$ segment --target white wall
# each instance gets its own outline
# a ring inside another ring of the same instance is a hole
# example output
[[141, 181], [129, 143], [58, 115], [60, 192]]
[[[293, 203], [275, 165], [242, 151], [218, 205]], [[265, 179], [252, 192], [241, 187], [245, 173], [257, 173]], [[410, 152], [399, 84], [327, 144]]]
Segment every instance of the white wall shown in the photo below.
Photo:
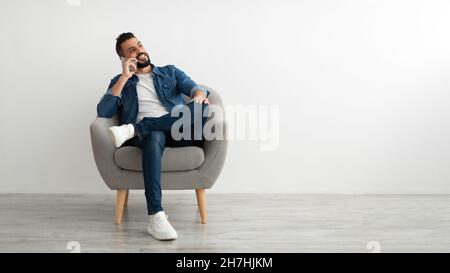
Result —
[[197, 82], [207, 84], [219, 90], [227, 104], [278, 104], [280, 108], [280, 147], [274, 152], [261, 152], [257, 141], [235, 141], [230, 144], [228, 159], [222, 175], [214, 188], [215, 192], [409, 193], [450, 193], [450, 93], [450, 1], [383, 1], [291, 0], [154, 1], [80, 0], [80, 6], [67, 4], [78, 0], [15, 1], [1, 0], [0, 5], [0, 112], [2, 119], [0, 134], [0, 192], [109, 192], [97, 172], [92, 155], [88, 126], [96, 114], [96, 105], [110, 80], [119, 70], [119, 62], [114, 51], [114, 39], [121, 32], [132, 31], [142, 40], [149, 51], [153, 62], [158, 65], [175, 64], [186, 71]]

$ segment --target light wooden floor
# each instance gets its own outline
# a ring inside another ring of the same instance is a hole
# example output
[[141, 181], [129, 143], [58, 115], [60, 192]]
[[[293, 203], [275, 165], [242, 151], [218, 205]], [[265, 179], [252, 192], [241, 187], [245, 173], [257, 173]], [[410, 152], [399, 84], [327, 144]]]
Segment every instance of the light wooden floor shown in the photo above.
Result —
[[162, 242], [155, 240], [146, 233], [147, 221], [143, 191], [135, 191], [130, 194], [129, 205], [124, 213], [123, 222], [118, 227], [113, 223], [115, 195], [68, 195], [0, 194], [0, 252], [70, 252], [66, 248], [68, 241], [79, 241], [82, 252], [370, 252], [366, 247], [368, 243], [373, 241], [380, 246], [381, 252], [450, 252], [450, 196], [442, 195], [311, 195], [289, 194], [207, 194], [208, 204], [208, 225], [200, 224], [194, 191], [187, 191], [183, 194], [164, 193], [164, 206], [172, 225], [176, 228], [179, 237], [176, 241]]

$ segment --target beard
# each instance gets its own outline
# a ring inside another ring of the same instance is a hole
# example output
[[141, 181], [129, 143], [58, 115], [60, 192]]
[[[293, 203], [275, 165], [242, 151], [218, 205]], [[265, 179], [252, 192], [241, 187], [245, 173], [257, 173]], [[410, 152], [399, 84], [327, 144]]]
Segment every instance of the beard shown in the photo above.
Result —
[[[150, 65], [151, 63], [151, 61], [148, 54], [144, 52], [140, 54], [137, 57], [138, 61], [136, 65], [138, 69], [139, 68], [144, 68]], [[141, 56], [143, 55], [147, 56], [147, 60], [143, 62], [141, 62], [139, 61], [139, 57]]]

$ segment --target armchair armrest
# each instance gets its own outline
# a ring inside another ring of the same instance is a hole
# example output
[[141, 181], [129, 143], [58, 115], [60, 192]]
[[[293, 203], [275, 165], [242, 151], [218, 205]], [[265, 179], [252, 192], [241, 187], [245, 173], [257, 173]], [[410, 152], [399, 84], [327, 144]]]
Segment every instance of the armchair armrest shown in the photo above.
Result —
[[121, 172], [120, 168], [114, 163], [114, 153], [116, 149], [110, 137], [107, 129], [111, 126], [120, 125], [117, 114], [111, 118], [101, 118], [97, 117], [90, 125], [90, 129], [91, 141], [94, 157], [97, 167], [103, 179], [109, 188], [111, 189], [115, 188], [113, 181], [117, 179], [117, 175]]
[[208, 119], [208, 122], [214, 121], [214, 130], [222, 133], [218, 139], [205, 140], [203, 148], [205, 156], [204, 163], [198, 169], [202, 177], [202, 181], [206, 188], [212, 188], [223, 168], [226, 156], [228, 144], [227, 135], [227, 126], [224, 107], [221, 98], [218, 93], [210, 88], [205, 86], [205, 87], [210, 93], [208, 97], [210, 104], [210, 109], [212, 113], [212, 117]]

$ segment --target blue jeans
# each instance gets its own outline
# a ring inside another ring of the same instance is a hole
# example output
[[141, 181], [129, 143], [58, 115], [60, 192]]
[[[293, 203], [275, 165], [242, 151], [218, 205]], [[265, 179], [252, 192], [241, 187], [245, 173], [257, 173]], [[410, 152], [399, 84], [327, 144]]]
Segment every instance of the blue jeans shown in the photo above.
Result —
[[161, 182], [161, 163], [164, 150], [166, 146], [171, 147], [197, 146], [202, 147], [204, 139], [202, 131], [201, 134], [201, 139], [197, 140], [193, 139], [194, 133], [194, 119], [201, 119], [202, 122], [201, 127], [203, 132], [203, 127], [208, 117], [203, 117], [203, 112], [207, 111], [207, 105], [203, 104], [199, 108], [200, 104], [196, 103], [195, 113], [194, 110], [194, 101], [183, 107], [189, 107], [191, 115], [191, 139], [174, 140], [170, 133], [172, 124], [180, 118], [176, 117], [171, 117], [170, 113], [166, 115], [156, 118], [150, 118], [146, 117], [141, 121], [134, 125], [138, 135], [126, 142], [124, 146], [135, 146], [142, 149], [142, 164], [145, 188], [145, 193], [147, 204], [148, 215], [152, 215], [163, 210], [162, 205]]

